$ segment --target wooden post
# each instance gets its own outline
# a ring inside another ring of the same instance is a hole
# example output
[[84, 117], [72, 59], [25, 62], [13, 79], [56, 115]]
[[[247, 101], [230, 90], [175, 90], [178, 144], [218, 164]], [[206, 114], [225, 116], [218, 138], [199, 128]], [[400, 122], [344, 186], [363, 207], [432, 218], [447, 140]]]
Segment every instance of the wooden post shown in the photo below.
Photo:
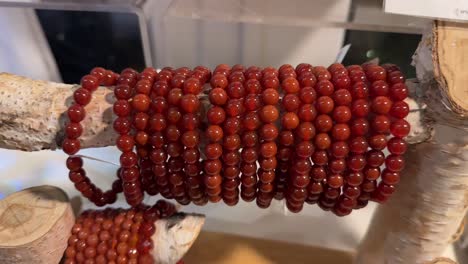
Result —
[[415, 64], [420, 78], [422, 99], [427, 105], [425, 116], [430, 119], [434, 129], [432, 139], [426, 142], [411, 146], [407, 155], [407, 165], [397, 191], [387, 204], [379, 206], [358, 251], [356, 263], [412, 263], [416, 264], [429, 262], [442, 254], [450, 243], [465, 215], [468, 207], [468, 120], [466, 115], [468, 111], [468, 24], [435, 22], [432, 31], [424, 36], [415, 55]]

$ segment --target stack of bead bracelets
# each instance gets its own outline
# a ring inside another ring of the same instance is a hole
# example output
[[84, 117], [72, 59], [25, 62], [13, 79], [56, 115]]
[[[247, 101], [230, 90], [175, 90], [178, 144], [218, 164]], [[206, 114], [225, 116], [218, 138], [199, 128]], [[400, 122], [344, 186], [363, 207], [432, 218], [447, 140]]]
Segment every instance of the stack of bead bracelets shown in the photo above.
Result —
[[[97, 67], [82, 79], [81, 88], [75, 91], [73, 105], [68, 109], [69, 122], [66, 127], [66, 138], [63, 143], [63, 149], [70, 156], [67, 160], [71, 180], [83, 195], [100, 207], [115, 202], [117, 193], [123, 191], [128, 203], [134, 208], [142, 203], [145, 192], [150, 195], [160, 194], [166, 198], [175, 200], [182, 204], [194, 203], [198, 205], [222, 201], [231, 206], [237, 204], [240, 198], [247, 202], [255, 201], [260, 208], [268, 208], [273, 198], [286, 200], [287, 207], [293, 212], [300, 212], [304, 203], [315, 204], [340, 216], [349, 214], [352, 210], [364, 207], [370, 200], [381, 203], [386, 201], [394, 191], [404, 165], [405, 137], [411, 128], [405, 118], [410, 111], [404, 100], [409, 95], [403, 75], [397, 66], [390, 64], [380, 66], [373, 64], [345, 66], [336, 63], [327, 68], [300, 63], [296, 68], [284, 64], [279, 70], [269, 67], [262, 69], [253, 66], [246, 69], [242, 65], [229, 66], [222, 63], [212, 73], [201, 65], [192, 70], [185, 67], [174, 69], [167, 67], [158, 72], [149, 67], [141, 73], [126, 68], [120, 75]], [[120, 159], [121, 166], [111, 190], [103, 192], [86, 177], [82, 159], [75, 155], [80, 147], [79, 137], [83, 130], [80, 124], [85, 115], [84, 107], [90, 102], [92, 93], [100, 85], [115, 86], [114, 93], [117, 99], [114, 105], [115, 120], [114, 127], [119, 134], [116, 146], [123, 152]]]
[[[240, 168], [240, 155], [239, 150], [241, 146], [242, 121], [241, 119], [245, 111], [243, 103], [245, 95], [243, 67], [236, 65], [231, 69], [225, 66], [229, 83], [226, 89], [228, 99], [225, 108], [226, 118], [223, 124], [224, 135], [223, 142], [223, 156], [222, 154], [223, 167], [222, 198], [227, 205], [233, 206], [237, 204], [239, 200]], [[223, 68], [218, 67], [219, 71], [223, 71]], [[213, 74], [217, 74], [217, 70], [215, 70]]]
[[107, 208], [104, 210], [89, 210], [84, 212], [77, 218], [75, 223], [71, 230], [71, 234], [68, 240], [68, 245], [64, 254], [64, 264], [83, 263], [94, 263], [98, 264], [113, 263], [130, 263], [153, 264], [154, 260], [151, 251], [154, 247], [151, 236], [156, 232], [154, 222], [161, 218], [167, 217], [172, 215], [176, 212], [175, 206], [160, 199], [154, 206], [141, 206], [137, 208], [127, 209], [117, 209]]

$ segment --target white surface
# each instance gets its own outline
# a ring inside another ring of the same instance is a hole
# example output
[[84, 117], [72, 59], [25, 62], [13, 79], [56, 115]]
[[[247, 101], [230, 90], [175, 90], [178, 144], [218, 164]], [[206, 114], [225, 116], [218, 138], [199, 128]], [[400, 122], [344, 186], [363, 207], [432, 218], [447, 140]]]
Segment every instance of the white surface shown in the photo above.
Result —
[[[184, 207], [182, 211], [202, 213], [207, 215], [205, 230], [217, 231], [249, 236], [334, 248], [345, 250], [352, 250], [356, 248], [366, 229], [375, 205], [353, 212], [350, 216], [341, 218], [335, 216], [329, 212], [324, 212], [316, 206], [306, 205], [304, 210], [298, 214], [293, 214], [285, 211], [282, 203], [275, 201], [269, 209], [259, 209], [254, 202], [250, 203], [240, 202], [236, 207], [229, 207], [222, 203], [212, 204], [202, 207], [191, 205]], [[30, 153], [8, 150], [0, 150], [0, 192], [3, 197], [16, 191], [32, 186], [46, 184], [58, 186], [64, 189], [71, 198], [79, 195], [68, 178], [68, 173], [64, 163], [67, 156], [60, 151], [46, 151]], [[116, 166], [93, 161], [85, 160], [85, 168], [89, 177], [100, 187], [107, 189], [115, 178]], [[81, 152], [88, 155], [110, 161], [118, 161], [118, 151], [112, 147], [99, 149], [93, 149]], [[83, 200], [83, 208], [94, 208], [87, 200]], [[146, 203], [151, 204], [157, 197], [145, 198]], [[116, 206], [126, 206], [122, 197]]]
[[463, 20], [468, 21], [468, 1], [464, 0], [393, 0], [385, 0], [385, 11], [391, 13], [406, 15], [425, 17], [439, 18], [444, 19]]
[[[186, 212], [194, 212], [206, 214], [207, 218], [204, 230], [223, 232], [253, 237], [269, 239], [336, 249], [354, 252], [365, 233], [376, 205], [372, 202], [366, 208], [354, 211], [351, 215], [344, 217], [336, 217], [332, 213], [323, 211], [315, 205], [305, 205], [304, 210], [296, 215], [286, 211], [282, 202], [274, 201], [269, 209], [260, 209], [253, 203], [241, 202], [234, 207], [227, 206], [222, 203], [208, 205], [201, 207], [193, 205], [186, 206], [181, 209]], [[46, 184], [58, 186], [66, 191], [71, 199], [79, 195], [68, 178], [68, 173], [65, 164], [66, 155], [61, 151], [44, 151], [31, 153], [0, 149], [0, 199], [16, 191], [33, 186]], [[85, 160], [85, 168], [89, 177], [101, 188], [107, 189], [115, 178], [116, 166], [94, 161]], [[79, 153], [117, 163], [119, 150], [112, 147], [97, 149], [90, 149]], [[127, 207], [122, 196], [114, 207]], [[161, 197], [157, 196], [145, 199], [145, 203], [150, 204]], [[451, 246], [444, 255], [451, 258], [455, 257]], [[86, 200], [82, 200], [84, 209], [95, 207]]]
[[32, 78], [56, 81], [61, 81], [61, 79], [55, 61], [33, 10], [22, 8], [8, 8], [2, 7], [0, 11], [0, 72], [7, 72], [25, 76]]

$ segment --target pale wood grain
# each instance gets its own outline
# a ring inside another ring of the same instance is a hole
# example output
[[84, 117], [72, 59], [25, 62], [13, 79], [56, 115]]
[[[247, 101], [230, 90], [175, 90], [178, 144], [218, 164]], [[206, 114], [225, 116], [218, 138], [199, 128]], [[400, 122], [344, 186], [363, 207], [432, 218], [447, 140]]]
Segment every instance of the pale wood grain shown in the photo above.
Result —
[[15, 193], [0, 201], [0, 263], [58, 263], [62, 257], [63, 253], [66, 248], [69, 234], [74, 222], [74, 216], [66, 194], [60, 189], [50, 186], [42, 186], [31, 188]]

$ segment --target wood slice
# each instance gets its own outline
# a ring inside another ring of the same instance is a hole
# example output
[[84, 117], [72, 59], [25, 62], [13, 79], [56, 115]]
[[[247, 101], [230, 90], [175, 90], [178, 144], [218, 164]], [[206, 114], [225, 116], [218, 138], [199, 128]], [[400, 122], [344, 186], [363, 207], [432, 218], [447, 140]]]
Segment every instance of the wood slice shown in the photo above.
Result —
[[444, 93], [444, 95], [450, 105], [450, 108], [457, 114], [465, 116], [468, 114], [468, 90], [465, 88], [468, 81], [468, 24], [462, 23], [440, 21], [436, 21], [433, 30], [433, 53], [434, 75]]
[[0, 263], [59, 263], [66, 248], [70, 230], [74, 223], [74, 216], [66, 194], [61, 189], [51, 186], [39, 186], [26, 189], [15, 193], [0, 201]]

